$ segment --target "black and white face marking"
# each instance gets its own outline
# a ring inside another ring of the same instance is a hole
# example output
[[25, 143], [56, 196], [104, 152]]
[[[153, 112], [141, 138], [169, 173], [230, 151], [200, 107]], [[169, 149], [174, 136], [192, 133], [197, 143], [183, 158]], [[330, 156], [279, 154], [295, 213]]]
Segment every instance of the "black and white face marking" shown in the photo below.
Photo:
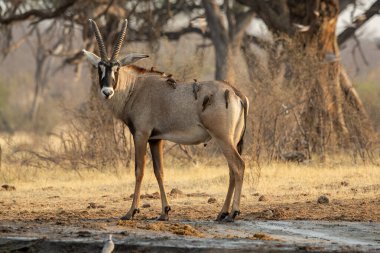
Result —
[[98, 65], [99, 82], [100, 84], [101, 91], [101, 95], [106, 99], [110, 99], [114, 94], [114, 89], [116, 89], [117, 83], [117, 77], [120, 66], [118, 62], [110, 62], [100, 61]]

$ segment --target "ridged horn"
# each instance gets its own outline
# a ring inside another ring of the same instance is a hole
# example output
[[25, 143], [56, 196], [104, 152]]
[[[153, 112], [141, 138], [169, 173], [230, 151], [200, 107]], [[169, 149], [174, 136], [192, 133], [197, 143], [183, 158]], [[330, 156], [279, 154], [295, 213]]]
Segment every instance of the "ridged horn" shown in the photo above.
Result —
[[128, 21], [126, 18], [123, 23], [122, 27], [117, 40], [114, 46], [111, 58], [111, 61], [115, 61], [118, 56], [121, 48], [121, 46], [125, 37], [127, 28]]
[[106, 49], [102, 36], [98, 27], [95, 21], [91, 19], [89, 19], [89, 21], [92, 25], [93, 31], [94, 31], [96, 40], [99, 48], [100, 56], [102, 60], [106, 60], [108, 59]]

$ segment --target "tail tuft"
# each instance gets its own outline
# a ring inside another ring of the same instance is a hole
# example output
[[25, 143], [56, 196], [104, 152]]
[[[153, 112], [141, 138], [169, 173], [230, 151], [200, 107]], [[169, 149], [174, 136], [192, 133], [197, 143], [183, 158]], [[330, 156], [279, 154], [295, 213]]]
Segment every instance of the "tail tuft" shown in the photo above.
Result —
[[242, 101], [241, 101], [244, 111], [244, 126], [242, 134], [240, 139], [237, 145], [237, 150], [240, 155], [242, 155], [244, 144], [244, 137], [246, 130], [247, 120], [249, 104], [247, 97], [243, 96], [238, 96], [240, 97]]

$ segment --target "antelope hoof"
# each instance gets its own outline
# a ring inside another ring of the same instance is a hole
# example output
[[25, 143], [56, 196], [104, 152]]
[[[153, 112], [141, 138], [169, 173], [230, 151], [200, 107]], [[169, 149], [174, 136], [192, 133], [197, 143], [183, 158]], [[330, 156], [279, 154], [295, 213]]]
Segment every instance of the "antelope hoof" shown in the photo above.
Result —
[[223, 219], [223, 222], [234, 222], [234, 221], [236, 217], [236, 216], [240, 215], [240, 211], [234, 211], [234, 212], [227, 216]]
[[221, 214], [220, 212], [216, 219], [216, 221], [222, 221], [230, 214], [227, 212], [222, 212]]
[[137, 208], [132, 211], [130, 211], [125, 215], [120, 218], [122, 220], [133, 220], [133, 218], [136, 213], [140, 213], [140, 210]]
[[169, 219], [169, 215], [168, 215], [171, 210], [170, 206], [166, 206], [164, 209], [164, 213], [162, 214], [158, 217], [157, 218], [158, 221], [168, 221]]

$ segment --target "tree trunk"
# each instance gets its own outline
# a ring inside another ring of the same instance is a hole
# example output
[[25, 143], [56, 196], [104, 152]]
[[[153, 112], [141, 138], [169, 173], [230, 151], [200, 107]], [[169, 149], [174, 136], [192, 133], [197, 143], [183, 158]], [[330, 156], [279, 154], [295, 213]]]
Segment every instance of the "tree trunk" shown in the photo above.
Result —
[[228, 24], [228, 29], [224, 24], [224, 19], [220, 8], [214, 0], [201, 0], [204, 7], [207, 21], [215, 51], [215, 79], [228, 81], [229, 83], [234, 84], [235, 82], [234, 60], [240, 51], [242, 41], [245, 30], [253, 16], [253, 12], [250, 11], [241, 13], [233, 13], [232, 11], [231, 4], [236, 4], [227, 0], [224, 1], [224, 8], [226, 9], [226, 13]]
[[206, 17], [209, 29], [210, 29], [211, 39], [214, 45], [215, 55], [215, 80], [225, 80], [234, 83], [234, 71], [232, 61], [232, 55], [228, 33], [228, 29], [224, 26], [222, 14], [219, 7], [215, 1], [206, 0], [202, 0], [203, 5], [205, 10]]
[[[266, 99], [273, 106], [277, 106], [277, 110], [271, 114], [276, 125], [273, 131], [266, 131], [266, 137], [272, 145], [281, 145], [273, 149], [281, 150], [297, 147], [291, 143], [305, 143], [309, 151], [319, 154], [323, 161], [328, 148], [334, 150], [337, 146], [346, 149], [353, 148], [363, 154], [362, 150], [366, 149], [373, 134], [372, 128], [364, 107], [357, 93], [351, 84], [345, 69], [341, 66], [339, 49], [336, 36], [336, 24], [339, 13], [339, 0], [300, 1], [296, 0], [287, 0], [285, 5], [281, 5], [276, 1], [258, 1], [238, 0], [242, 3], [262, 11], [257, 13], [267, 23], [268, 27], [275, 35], [274, 42], [268, 52], [268, 71], [264, 72], [268, 77], [264, 79], [267, 85], [259, 91], [258, 97], [268, 97], [268, 93], [274, 94], [274, 100]], [[285, 65], [287, 70], [281, 88], [273, 81], [275, 78], [274, 73], [279, 69], [281, 65]], [[276, 41], [280, 41], [284, 49], [282, 50], [285, 60], [271, 60], [277, 51]], [[289, 16], [281, 22], [277, 22], [279, 16], [285, 15]], [[296, 123], [289, 121], [289, 115], [290, 109], [293, 115], [292, 119], [296, 119]], [[253, 77], [261, 74], [254, 71], [249, 76]], [[269, 115], [268, 109], [264, 107], [265, 115]], [[284, 115], [282, 121], [277, 117]], [[268, 83], [272, 90], [268, 92]], [[288, 90], [288, 95], [283, 95]], [[283, 93], [277, 91], [281, 89]]]
[[[319, 133], [319, 137], [308, 140], [322, 156], [324, 157], [325, 146], [339, 146], [345, 148], [350, 147], [354, 138], [359, 138], [360, 142], [367, 143], [370, 138], [371, 127], [369, 123], [367, 115], [359, 97], [353, 87], [349, 84], [349, 80], [345, 71], [342, 67], [340, 61], [340, 55], [336, 35], [336, 24], [339, 11], [338, 1], [321, 1], [313, 7], [317, 8], [312, 10], [312, 14], [307, 15], [311, 31], [296, 37], [298, 45], [304, 45], [304, 54], [308, 56], [308, 59], [313, 59], [312, 55], [316, 55], [315, 60], [316, 68], [311, 76], [315, 83], [314, 88], [310, 90], [308, 98], [308, 103], [303, 114], [302, 122], [306, 130], [311, 133]], [[294, 23], [304, 24], [305, 19], [300, 20], [298, 15], [294, 15], [289, 19]], [[290, 14], [299, 14], [294, 11], [290, 8]], [[351, 119], [357, 114], [355, 122]]]
[[224, 45], [220, 44], [218, 45], [219, 42], [216, 42], [215, 47], [215, 62], [216, 60], [215, 69], [216, 67], [215, 74], [215, 79], [218, 80], [223, 80], [227, 81], [231, 83], [235, 83], [235, 73], [233, 63], [233, 54], [232, 52], [233, 50], [230, 45]]

